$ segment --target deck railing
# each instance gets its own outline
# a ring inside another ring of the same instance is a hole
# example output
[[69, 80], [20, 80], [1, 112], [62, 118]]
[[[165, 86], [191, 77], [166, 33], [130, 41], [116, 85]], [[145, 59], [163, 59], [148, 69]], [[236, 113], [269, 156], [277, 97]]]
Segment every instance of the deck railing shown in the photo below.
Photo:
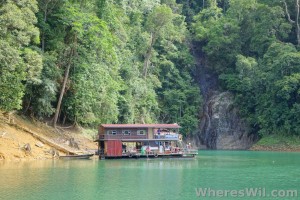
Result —
[[197, 149], [193, 149], [183, 148], [174, 147], [170, 150], [164, 150], [161, 152], [158, 150], [154, 150], [146, 151], [148, 150], [143, 151], [140, 149], [133, 150], [129, 150], [125, 152], [122, 153], [125, 154], [134, 154], [132, 155], [139, 154], [147, 155], [161, 154], [165, 154], [163, 155], [170, 154], [187, 154], [185, 155], [194, 154], [194, 155], [199, 153]]
[[161, 135], [155, 134], [154, 137], [156, 139], [179, 139], [179, 134], [167, 134], [163, 135], [159, 134]]

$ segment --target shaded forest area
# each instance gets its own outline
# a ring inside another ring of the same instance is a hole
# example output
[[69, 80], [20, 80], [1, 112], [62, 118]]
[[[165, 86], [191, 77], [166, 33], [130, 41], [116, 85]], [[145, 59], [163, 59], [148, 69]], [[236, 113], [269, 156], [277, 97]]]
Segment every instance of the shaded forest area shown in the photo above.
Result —
[[218, 74], [221, 89], [231, 91], [235, 96], [235, 103], [239, 109], [242, 116], [246, 118], [252, 129], [252, 133], [259, 133], [260, 135], [275, 134], [285, 134], [300, 135], [300, 56], [299, 50], [300, 40], [299, 11], [299, 0], [284, 0], [280, 1], [264, 0], [231, 0], [227, 1], [209, 1], [207, 6], [194, 16], [193, 16], [192, 29], [196, 40], [200, 41], [204, 44], [203, 49], [207, 56], [209, 67]]
[[199, 88], [191, 76], [195, 68], [193, 58], [189, 51], [189, 34], [185, 20], [182, 14], [182, 6], [174, 1], [141, 0], [63, 0], [5, 0], [0, 2], [0, 106], [3, 111], [19, 110], [35, 118], [42, 120], [52, 120], [54, 124], [78, 124], [84, 126], [95, 126], [101, 123], [151, 123], [158, 122], [173, 123], [177, 122], [183, 126], [183, 132], [189, 133], [197, 127], [201, 100]]
[[235, 96], [235, 102], [255, 133], [265, 134], [276, 133], [300, 134], [300, 54], [298, 50], [300, 42], [299, 9], [299, 0], [274, 1], [270, 0], [90, 0], [0, 0], [0, 109], [8, 112], [17, 110], [40, 120], [52, 120], [53, 124], [76, 124], [93, 127], [101, 123], [152, 123], [157, 122], [172, 123], [176, 122], [183, 126], [183, 133], [190, 134], [198, 127], [202, 104], [195, 62], [190, 50], [191, 44], [200, 44], [207, 58], [207, 64], [219, 77], [221, 90], [230, 90]]

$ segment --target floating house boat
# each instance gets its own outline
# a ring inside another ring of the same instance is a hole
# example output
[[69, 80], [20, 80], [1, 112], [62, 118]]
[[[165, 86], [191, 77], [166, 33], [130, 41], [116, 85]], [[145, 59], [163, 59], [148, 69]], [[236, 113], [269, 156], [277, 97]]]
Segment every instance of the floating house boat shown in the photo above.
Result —
[[138, 158], [143, 157], [147, 158], [168, 157], [184, 157], [182, 158], [194, 157], [197, 153], [197, 151], [192, 149], [188, 146], [184, 148], [182, 145], [182, 136], [179, 132], [180, 125], [176, 124], [102, 124], [99, 128], [97, 141], [99, 145], [98, 146], [99, 157], [102, 159], [109, 158]]

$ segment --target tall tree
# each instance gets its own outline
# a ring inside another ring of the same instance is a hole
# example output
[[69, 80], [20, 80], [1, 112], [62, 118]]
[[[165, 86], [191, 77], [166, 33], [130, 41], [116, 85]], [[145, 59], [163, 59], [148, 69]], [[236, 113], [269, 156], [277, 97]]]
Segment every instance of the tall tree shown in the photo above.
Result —
[[292, 21], [291, 15], [289, 9], [290, 4], [287, 3], [286, 0], [283, 0], [283, 2], [285, 10], [286, 15], [289, 22], [294, 25], [294, 23], [296, 27], [295, 28], [296, 36], [297, 40], [297, 44], [300, 45], [300, 27], [299, 22], [300, 6], [300, 1], [298, 0], [294, 0], [294, 6], [291, 6], [294, 8], [295, 12], [296, 13], [293, 13], [295, 19], [293, 20]]
[[34, 49], [34, 45], [39, 43], [39, 30], [35, 25], [37, 22], [35, 15], [38, 9], [36, 1], [28, 0], [20, 1], [14, 0], [16, 1], [2, 1], [0, 5], [0, 67], [0, 108], [9, 111], [15, 109], [20, 109], [22, 100], [25, 90], [25, 84], [29, 83], [36, 84], [40, 82], [39, 78], [42, 67], [42, 59], [39, 53]]
[[169, 6], [163, 5], [162, 5], [155, 8], [154, 9], [149, 15], [146, 22], [146, 27], [147, 31], [149, 31], [150, 35], [149, 39], [149, 43], [145, 54], [144, 65], [143, 73], [145, 78], [147, 77], [149, 65], [150, 65], [150, 61], [152, 53], [153, 47], [157, 39], [162, 36], [166, 36], [168, 33], [168, 28], [170, 28], [173, 19], [173, 15], [172, 11]]

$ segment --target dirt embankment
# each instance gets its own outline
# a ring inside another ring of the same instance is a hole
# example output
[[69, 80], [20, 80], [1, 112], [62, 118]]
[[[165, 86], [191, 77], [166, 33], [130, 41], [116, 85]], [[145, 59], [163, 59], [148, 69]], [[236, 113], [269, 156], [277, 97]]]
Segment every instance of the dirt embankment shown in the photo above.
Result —
[[13, 115], [9, 117], [0, 112], [0, 160], [12, 161], [46, 159], [51, 159], [56, 158], [60, 155], [70, 154], [79, 154], [89, 152], [93, 152], [97, 149], [97, 145], [92, 141], [92, 137], [88, 138], [82, 135], [80, 130], [72, 129], [55, 129], [45, 123], [30, 120], [24, 117]]

